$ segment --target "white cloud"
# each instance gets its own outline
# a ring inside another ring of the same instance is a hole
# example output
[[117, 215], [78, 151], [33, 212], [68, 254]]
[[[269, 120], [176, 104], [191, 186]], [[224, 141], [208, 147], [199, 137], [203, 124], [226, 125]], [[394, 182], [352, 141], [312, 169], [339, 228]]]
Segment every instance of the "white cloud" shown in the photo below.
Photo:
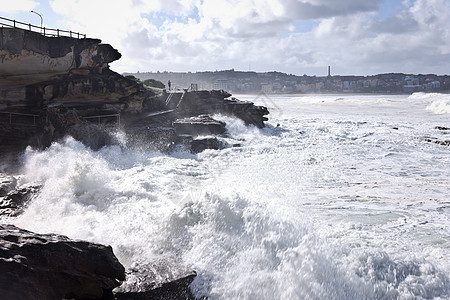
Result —
[[15, 13], [23, 11], [29, 11], [34, 9], [38, 4], [36, 1], [32, 0], [2, 0], [2, 4], [0, 6], [0, 12], [7, 13]]
[[[51, 0], [53, 9], [67, 18], [67, 25], [74, 30], [86, 32], [92, 37], [98, 37], [117, 48], [123, 55], [121, 60], [112, 64], [117, 71], [150, 71], [163, 70], [186, 71], [209, 70], [228, 68], [247, 69], [249, 64], [256, 70], [275, 70], [298, 74], [326, 74], [326, 65], [332, 65], [337, 74], [368, 74], [397, 71], [402, 72], [447, 72], [449, 68], [450, 40], [450, 30], [447, 25], [450, 20], [450, 2], [446, 0], [425, 0], [405, 1], [396, 14], [383, 19], [378, 18], [378, 9], [383, 0], [366, 1], [344, 0], [147, 0]], [[308, 19], [315, 19], [314, 28], [308, 32], [295, 32], [296, 25]]]

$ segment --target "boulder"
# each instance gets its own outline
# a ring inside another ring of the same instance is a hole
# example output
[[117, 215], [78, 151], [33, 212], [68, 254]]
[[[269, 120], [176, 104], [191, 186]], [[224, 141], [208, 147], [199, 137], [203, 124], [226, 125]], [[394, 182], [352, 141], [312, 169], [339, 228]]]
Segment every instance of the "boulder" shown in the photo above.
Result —
[[111, 247], [82, 241], [76, 241], [62, 235], [50, 234], [38, 234], [10, 225], [0, 225], [0, 294], [2, 299], [97, 299], [111, 295], [111, 291], [125, 279], [125, 270], [114, 255]]
[[10, 175], [2, 173], [0, 173], [0, 196], [4, 196], [8, 194], [10, 191], [14, 190], [17, 185], [17, 179], [14, 177]]
[[225, 148], [226, 146], [223, 142], [214, 137], [210, 137], [208, 138], [194, 139], [191, 143], [191, 151], [194, 153], [199, 153], [207, 149], [219, 150]]
[[192, 115], [221, 113], [223, 114], [237, 117], [241, 119], [248, 125], [253, 125], [259, 128], [265, 128], [264, 121], [268, 121], [265, 115], [270, 114], [266, 107], [262, 106], [256, 106], [253, 102], [242, 101], [232, 97], [230, 94], [222, 90], [220, 91], [214, 90], [212, 91], [197, 91], [187, 92], [182, 98], [177, 107], [180, 115], [185, 116], [192, 116]]
[[450, 128], [449, 127], [439, 126], [435, 126], [434, 128], [438, 130], [445, 131], [446, 131], [450, 130]]
[[226, 122], [218, 121], [207, 115], [200, 115], [200, 116], [178, 119], [173, 122], [173, 126], [175, 130], [178, 135], [190, 135], [194, 136], [205, 135], [220, 135], [226, 133]]
[[450, 146], [450, 140], [440, 140], [434, 137], [427, 137], [426, 136], [425, 141], [434, 143], [445, 146]]
[[4, 181], [5, 177], [0, 176], [0, 216], [16, 216], [22, 213], [27, 204], [36, 193], [40, 190], [41, 186], [37, 185], [25, 185], [18, 187], [16, 187], [17, 182], [15, 178], [11, 177], [11, 181], [5, 180]]
[[97, 150], [106, 145], [113, 144], [113, 139], [109, 133], [101, 126], [97, 124], [89, 122], [81, 117], [76, 109], [68, 109], [62, 105], [50, 107], [42, 111], [42, 116], [38, 121], [39, 134], [35, 135], [33, 139], [30, 140], [30, 144], [37, 147], [42, 148], [48, 147], [52, 141], [58, 140], [63, 138], [67, 135], [69, 135], [95, 150]]
[[126, 281], [121, 286], [114, 289], [113, 293], [118, 300], [128, 300], [137, 299], [141, 300], [148, 299], [170, 300], [175, 299], [195, 299], [191, 292], [189, 287], [196, 276], [196, 272], [181, 266], [177, 265], [166, 260], [160, 260], [150, 264], [137, 264], [126, 271]]

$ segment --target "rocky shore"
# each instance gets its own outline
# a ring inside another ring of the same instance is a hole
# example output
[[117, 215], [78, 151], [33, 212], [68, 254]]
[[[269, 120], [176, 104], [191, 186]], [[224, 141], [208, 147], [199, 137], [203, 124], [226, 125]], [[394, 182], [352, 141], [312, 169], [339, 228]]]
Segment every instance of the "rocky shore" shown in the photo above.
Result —
[[268, 112], [267, 108], [233, 98], [226, 91], [179, 91], [156, 93], [133, 80], [122, 76], [109, 69], [109, 63], [120, 58], [121, 54], [110, 45], [102, 44], [100, 40], [87, 38], [48, 37], [27, 30], [1, 27], [0, 34], [0, 224], [0, 243], [0, 293], [4, 299], [194, 299], [188, 287], [196, 275], [194, 271], [167, 261], [143, 262], [127, 270], [120, 264], [110, 247], [84, 241], [75, 241], [60, 235], [35, 233], [6, 224], [25, 209], [27, 204], [39, 190], [40, 186], [19, 184], [19, 176], [1, 172], [14, 172], [19, 164], [18, 155], [28, 146], [44, 149], [52, 143], [69, 135], [95, 150], [107, 145], [120, 144], [110, 132], [120, 130], [128, 136], [126, 147], [137, 144], [161, 151], [169, 152], [178, 144], [186, 145], [193, 152], [228, 147], [219, 138], [227, 135], [225, 123], [212, 118], [215, 113], [240, 118], [247, 124], [262, 128]]
[[234, 116], [260, 128], [264, 127], [265, 116], [269, 113], [265, 107], [252, 105], [253, 103], [240, 101], [223, 91], [181, 91], [157, 94], [136, 81], [122, 76], [110, 70], [108, 64], [121, 57], [120, 53], [109, 45], [102, 44], [98, 39], [79, 39], [64, 37], [52, 38], [43, 36], [37, 33], [15, 28], [0, 28], [0, 55], [1, 59], [0, 78], [0, 121], [2, 125], [0, 132], [0, 141], [2, 145], [22, 147], [28, 145], [43, 148], [66, 135], [70, 135], [95, 149], [115, 142], [104, 127], [115, 126], [149, 144], [154, 143], [157, 148], [163, 143], [159, 143], [159, 139], [167, 139], [171, 146], [178, 141], [173, 124], [177, 119], [202, 115], [219, 113]]

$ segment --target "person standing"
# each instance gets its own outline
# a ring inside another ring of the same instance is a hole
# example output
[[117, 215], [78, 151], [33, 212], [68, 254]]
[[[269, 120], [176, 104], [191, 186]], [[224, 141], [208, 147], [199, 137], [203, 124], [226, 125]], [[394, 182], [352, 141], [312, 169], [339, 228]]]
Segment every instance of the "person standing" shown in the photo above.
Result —
[[168, 84], [169, 92], [171, 89], [171, 82], [172, 81], [168, 80]]

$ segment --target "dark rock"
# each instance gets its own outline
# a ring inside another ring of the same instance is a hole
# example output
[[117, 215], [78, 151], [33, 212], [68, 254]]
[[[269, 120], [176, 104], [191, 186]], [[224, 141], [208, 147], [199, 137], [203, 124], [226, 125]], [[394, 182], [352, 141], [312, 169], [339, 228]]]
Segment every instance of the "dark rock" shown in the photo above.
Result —
[[[0, 216], [16, 216], [22, 213], [27, 204], [38, 191], [40, 190], [41, 186], [31, 185], [26, 185], [16, 188], [16, 182], [14, 185], [14, 189], [9, 190], [5, 195], [0, 195]], [[1, 182], [0, 184], [0, 191], [1, 189]]]
[[90, 123], [80, 117], [77, 111], [73, 109], [69, 111], [65, 106], [59, 105], [61, 106], [48, 108], [42, 112], [42, 116], [38, 125], [40, 134], [35, 135], [34, 139], [30, 140], [31, 145], [43, 148], [50, 146], [51, 142], [62, 138], [69, 135], [95, 150], [99, 149], [104, 146], [112, 144], [113, 140], [109, 133], [100, 126], [96, 124]]
[[434, 143], [445, 146], [450, 146], [450, 140], [440, 140], [436, 138], [432, 137], [428, 137], [424, 139], [426, 140], [425, 141]]
[[125, 270], [114, 255], [111, 247], [82, 241], [74, 241], [64, 236], [52, 234], [39, 234], [18, 228], [12, 225], [0, 225], [0, 295], [4, 299], [98, 299], [110, 294], [110, 291], [119, 285], [119, 281], [125, 280]]
[[443, 131], [450, 130], [450, 128], [441, 126], [435, 126], [434, 129], [441, 130]]
[[4, 174], [0, 173], [0, 196], [3, 196], [7, 195], [10, 191], [14, 190], [17, 185], [17, 179], [14, 177], [7, 174]]
[[199, 153], [207, 149], [219, 150], [225, 148], [226, 145], [215, 137], [211, 138], [195, 139], [191, 142], [191, 151], [194, 153]]
[[145, 151], [157, 151], [168, 152], [174, 147], [175, 143], [178, 139], [174, 129], [171, 127], [157, 127], [145, 126], [143, 127], [135, 128], [132, 130], [128, 129], [128, 135], [127, 146], [131, 148], [139, 149]]
[[182, 98], [177, 107], [177, 109], [182, 116], [189, 116], [203, 114], [208, 114], [221, 113], [223, 114], [237, 117], [243, 120], [247, 125], [254, 125], [259, 128], [264, 128], [264, 121], [268, 121], [265, 115], [270, 114], [266, 107], [260, 106], [256, 106], [251, 102], [243, 101], [233, 98], [228, 99], [232, 95], [224, 91], [212, 91], [199, 91], [187, 92]]
[[184, 299], [195, 299], [190, 290], [189, 286], [196, 276], [196, 272], [179, 266], [164, 260], [162, 260], [151, 264], [137, 265], [126, 271], [126, 281], [119, 287], [113, 291], [117, 300], [126, 300], [137, 299], [141, 300], [148, 299], [159, 299], [163, 300]]
[[226, 133], [226, 123], [214, 119], [207, 115], [199, 115], [201, 116], [179, 119], [178, 119], [172, 123], [175, 130], [178, 135], [190, 135], [194, 136], [205, 135], [220, 135]]
[[446, 146], [450, 146], [450, 140], [446, 140], [442, 141], [437, 140], [437, 141], [434, 142], [440, 145]]

